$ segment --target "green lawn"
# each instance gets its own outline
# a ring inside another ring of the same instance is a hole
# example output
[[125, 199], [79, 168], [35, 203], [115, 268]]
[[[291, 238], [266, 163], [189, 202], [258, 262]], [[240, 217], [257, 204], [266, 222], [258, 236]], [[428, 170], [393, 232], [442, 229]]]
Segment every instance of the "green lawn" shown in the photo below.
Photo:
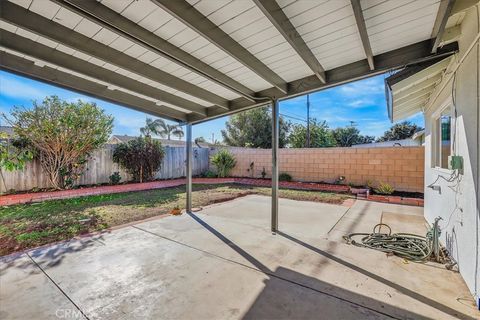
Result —
[[[18, 205], [0, 208], [0, 255], [5, 255], [17, 251], [61, 240], [69, 239], [77, 235], [83, 234], [94, 231], [99, 231], [110, 227], [167, 213], [176, 206], [183, 208], [185, 203], [185, 186], [170, 188], [136, 192], [90, 196], [78, 198], [61, 200], [54, 200], [25, 205]], [[192, 195], [193, 207], [199, 207], [214, 203], [228, 200], [249, 194], [257, 194], [270, 195], [270, 188], [246, 186], [235, 184], [226, 184], [222, 185], [194, 185], [194, 191]], [[349, 197], [348, 195], [313, 191], [304, 191], [281, 189], [279, 197], [300, 200], [323, 202], [339, 204]]]

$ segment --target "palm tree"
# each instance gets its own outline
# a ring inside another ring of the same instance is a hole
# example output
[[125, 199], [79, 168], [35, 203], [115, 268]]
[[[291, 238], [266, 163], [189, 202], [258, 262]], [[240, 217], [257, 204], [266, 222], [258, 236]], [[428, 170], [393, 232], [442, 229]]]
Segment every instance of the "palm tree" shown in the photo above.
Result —
[[142, 134], [150, 136], [152, 134], [158, 135], [163, 138], [168, 138], [166, 139], [171, 140], [171, 136], [175, 136], [181, 139], [184, 135], [183, 129], [177, 125], [172, 125], [165, 123], [165, 121], [161, 119], [157, 119], [153, 120], [151, 118], [147, 118], [145, 127], [141, 128], [140, 130]]
[[142, 134], [149, 137], [153, 134], [156, 134], [156, 130], [157, 124], [155, 123], [156, 119], [155, 121], [150, 118], [146, 118], [146, 123], [144, 127], [140, 128], [140, 130], [141, 134]]
[[198, 148], [202, 148], [200, 144], [201, 143], [205, 143], [206, 141], [204, 137], [198, 137], [194, 139], [194, 143], [196, 144]]

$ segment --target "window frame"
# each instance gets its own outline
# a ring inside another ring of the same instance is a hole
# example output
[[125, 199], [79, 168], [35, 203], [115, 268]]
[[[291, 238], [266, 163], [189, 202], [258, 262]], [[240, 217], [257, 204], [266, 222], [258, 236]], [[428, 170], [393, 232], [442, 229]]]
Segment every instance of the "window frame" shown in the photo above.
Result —
[[[455, 121], [454, 117], [453, 102], [450, 96], [443, 102], [438, 110], [432, 114], [431, 118], [432, 122], [432, 161], [431, 165], [432, 169], [449, 173], [453, 172], [451, 169], [445, 168], [442, 167], [441, 159], [442, 159], [441, 148], [442, 134], [441, 129], [440, 118], [446, 114], [450, 115], [451, 122], [450, 123], [450, 151], [449, 156], [453, 155], [453, 142], [452, 137], [454, 133], [454, 125]], [[448, 113], [444, 112], [449, 109]]]

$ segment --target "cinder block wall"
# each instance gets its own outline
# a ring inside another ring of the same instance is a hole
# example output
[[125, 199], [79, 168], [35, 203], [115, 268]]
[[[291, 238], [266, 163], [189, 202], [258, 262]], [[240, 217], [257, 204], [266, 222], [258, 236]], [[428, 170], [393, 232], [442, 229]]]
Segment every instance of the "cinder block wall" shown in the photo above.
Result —
[[[376, 184], [381, 182], [388, 183], [400, 191], [424, 192], [424, 147], [386, 147], [384, 148], [326, 148], [294, 149], [279, 149], [279, 171], [289, 173], [295, 181], [316, 182], [335, 182], [339, 176], [345, 176], [346, 182], [364, 186], [368, 180]], [[235, 156], [238, 163], [232, 172], [232, 176], [241, 177], [261, 177], [261, 173], [264, 167], [268, 177], [271, 177], [271, 149], [236, 148], [227, 147]], [[253, 171], [250, 166], [253, 161]]]

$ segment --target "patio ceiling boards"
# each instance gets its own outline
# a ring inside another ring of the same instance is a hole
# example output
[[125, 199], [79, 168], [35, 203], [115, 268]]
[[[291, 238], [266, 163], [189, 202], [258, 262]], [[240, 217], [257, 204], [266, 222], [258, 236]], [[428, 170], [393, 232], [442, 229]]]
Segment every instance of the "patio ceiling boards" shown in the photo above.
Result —
[[448, 15], [456, 10], [454, 1], [448, 0], [399, 1], [361, 0], [310, 1], [278, 0], [175, 0], [102, 0], [12, 0], [0, 2], [0, 64], [3, 69], [155, 115], [184, 123], [196, 123], [249, 108], [270, 103], [272, 98], [283, 99], [333, 86], [377, 74], [452, 51], [450, 47], [439, 46]]

